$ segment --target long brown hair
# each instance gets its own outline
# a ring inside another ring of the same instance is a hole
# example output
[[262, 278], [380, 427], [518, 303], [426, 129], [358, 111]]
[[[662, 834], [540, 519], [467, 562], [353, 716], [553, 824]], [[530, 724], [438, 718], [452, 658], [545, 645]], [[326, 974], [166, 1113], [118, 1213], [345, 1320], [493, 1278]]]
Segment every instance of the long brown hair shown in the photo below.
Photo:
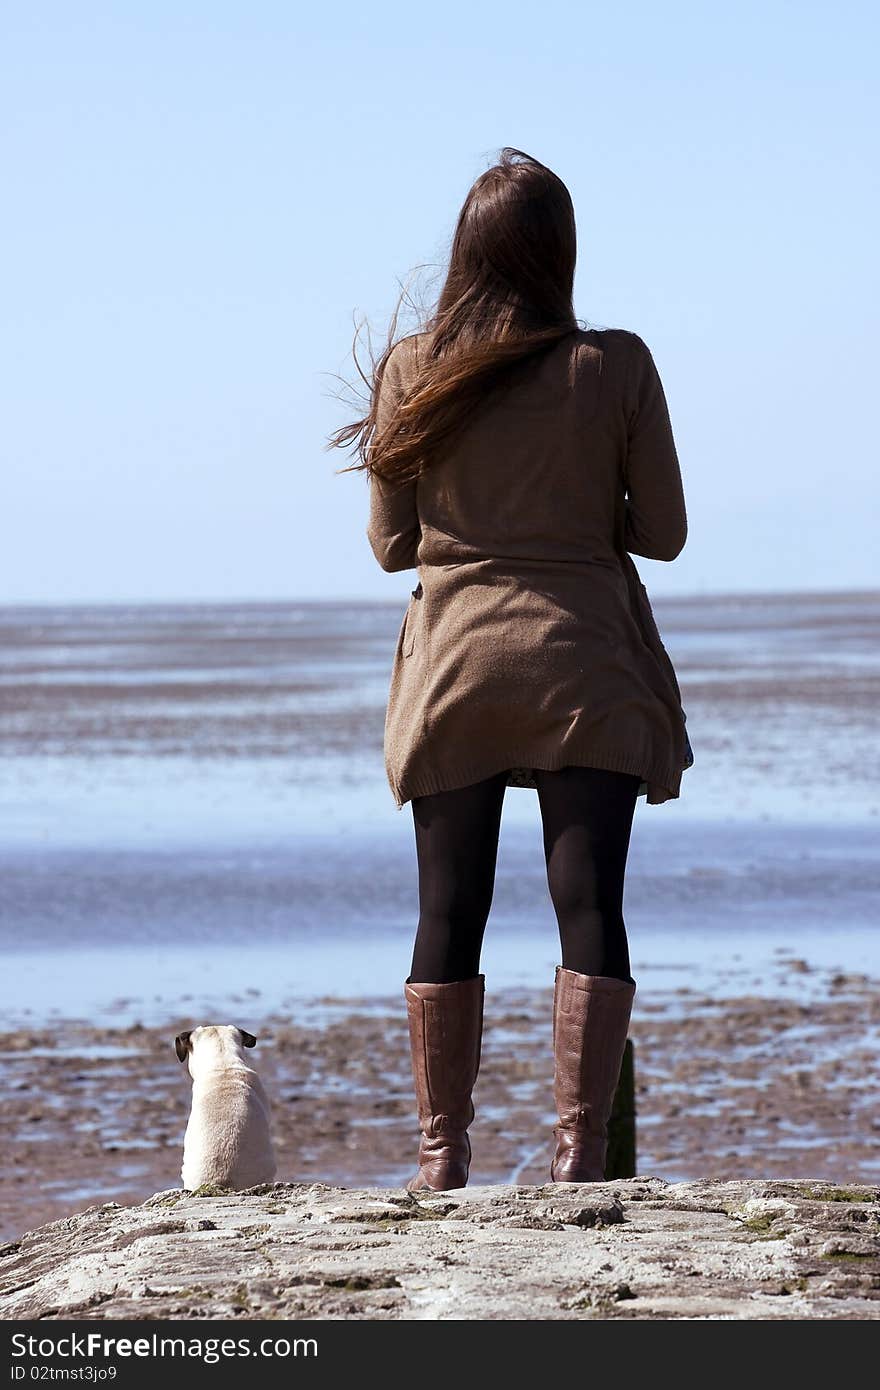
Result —
[[497, 163], [478, 177], [468, 193], [457, 220], [446, 277], [434, 312], [427, 320], [414, 374], [380, 432], [377, 427], [377, 401], [386, 364], [399, 339], [395, 340], [402, 295], [391, 318], [387, 343], [369, 378], [357, 361], [357, 332], [352, 350], [357, 369], [369, 391], [370, 405], [363, 417], [333, 432], [326, 448], [355, 446], [360, 461], [337, 472], [366, 469], [398, 482], [412, 480], [435, 462], [475, 408], [497, 389], [510, 384], [518, 365], [550, 348], [578, 327], [572, 303], [576, 253], [575, 217], [571, 197], [563, 182], [548, 167], [519, 150], [505, 146]]

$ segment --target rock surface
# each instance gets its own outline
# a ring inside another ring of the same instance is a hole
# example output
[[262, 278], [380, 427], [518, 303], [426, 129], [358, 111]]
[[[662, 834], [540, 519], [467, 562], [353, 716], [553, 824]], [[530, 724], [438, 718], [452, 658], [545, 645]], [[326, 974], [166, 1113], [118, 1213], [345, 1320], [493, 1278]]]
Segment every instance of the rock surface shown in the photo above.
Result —
[[349, 1189], [317, 1183], [277, 1184], [233, 1194], [159, 1193], [140, 1206], [106, 1204], [39, 1228], [0, 1250], [0, 1309], [4, 1318], [561, 1319], [874, 1319], [880, 1317], [880, 1188], [791, 1181], [713, 1181], [668, 1183], [660, 1179], [637, 1178], [605, 1184], [496, 1185], [425, 1195], [394, 1189]]

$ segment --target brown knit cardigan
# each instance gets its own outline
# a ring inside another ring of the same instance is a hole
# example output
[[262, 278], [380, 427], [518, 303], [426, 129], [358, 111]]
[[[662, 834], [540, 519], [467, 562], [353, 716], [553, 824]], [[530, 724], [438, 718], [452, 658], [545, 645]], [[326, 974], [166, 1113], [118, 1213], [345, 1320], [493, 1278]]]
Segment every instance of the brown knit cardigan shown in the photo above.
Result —
[[[641, 775], [648, 804], [679, 797], [681, 774], [692, 759], [675, 671], [657, 630], [648, 597], [629, 553], [671, 562], [684, 547], [688, 528], [682, 482], [664, 390], [649, 348], [637, 334], [622, 329], [576, 330], [521, 369], [477, 409], [442, 458], [411, 484], [394, 485], [371, 473], [368, 539], [378, 563], [387, 572], [416, 567], [419, 577], [400, 626], [390, 679], [384, 746], [387, 778], [398, 809], [415, 796], [467, 785], [506, 769], [510, 785], [534, 785], [530, 771], [580, 764]], [[377, 404], [380, 428], [411, 377], [424, 334], [401, 339], [387, 360]]]

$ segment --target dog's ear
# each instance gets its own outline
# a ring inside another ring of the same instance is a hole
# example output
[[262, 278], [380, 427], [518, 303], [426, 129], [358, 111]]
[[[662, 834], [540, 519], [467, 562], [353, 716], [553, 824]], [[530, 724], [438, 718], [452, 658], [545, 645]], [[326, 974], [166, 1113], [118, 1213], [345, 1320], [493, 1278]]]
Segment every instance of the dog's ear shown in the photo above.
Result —
[[192, 1029], [177, 1035], [175, 1039], [175, 1049], [178, 1059], [181, 1063], [185, 1063], [188, 1055], [191, 1050], [190, 1038]]
[[239, 1029], [242, 1041], [244, 1047], [249, 1048], [255, 1047], [257, 1043], [257, 1038], [253, 1035], [243, 1029]]

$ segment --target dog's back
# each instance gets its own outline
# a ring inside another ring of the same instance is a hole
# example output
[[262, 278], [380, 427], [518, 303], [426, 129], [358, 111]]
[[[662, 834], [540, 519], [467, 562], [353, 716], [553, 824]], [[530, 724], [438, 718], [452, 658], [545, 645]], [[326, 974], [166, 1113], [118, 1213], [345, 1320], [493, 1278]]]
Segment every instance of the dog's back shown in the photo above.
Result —
[[270, 1130], [270, 1108], [266, 1091], [256, 1071], [247, 1065], [241, 1049], [252, 1036], [230, 1026], [209, 1026], [182, 1036], [193, 1081], [192, 1107], [184, 1139], [184, 1156], [181, 1176], [184, 1188], [191, 1191], [206, 1185], [239, 1189], [273, 1181], [276, 1169]]

